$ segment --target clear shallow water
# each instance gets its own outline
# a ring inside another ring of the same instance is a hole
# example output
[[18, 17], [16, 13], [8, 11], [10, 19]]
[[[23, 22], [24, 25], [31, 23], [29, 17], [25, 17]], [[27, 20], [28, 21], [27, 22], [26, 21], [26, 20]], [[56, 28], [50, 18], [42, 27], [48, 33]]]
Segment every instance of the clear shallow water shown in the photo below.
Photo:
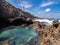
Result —
[[[33, 45], [33, 44], [27, 44], [28, 42], [32, 43], [31, 40], [34, 42], [34, 41], [37, 41], [38, 43], [39, 37], [37, 33], [34, 29], [31, 28], [28, 28], [28, 27], [16, 27], [11, 29], [6, 29], [5, 31], [2, 32], [2, 33], [0, 33], [0, 41], [6, 41], [6, 40], [9, 41], [9, 40], [13, 42], [15, 42], [15, 45]], [[35, 45], [35, 44], [34, 45]]]

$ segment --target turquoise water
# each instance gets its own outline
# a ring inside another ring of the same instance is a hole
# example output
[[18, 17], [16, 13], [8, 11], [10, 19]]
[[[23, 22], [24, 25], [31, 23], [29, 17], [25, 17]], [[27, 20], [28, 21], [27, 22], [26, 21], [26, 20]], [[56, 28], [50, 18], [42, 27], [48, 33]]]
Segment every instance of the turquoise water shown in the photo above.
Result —
[[28, 42], [33, 38], [38, 37], [38, 34], [37, 33], [34, 29], [26, 27], [14, 27], [16, 28], [7, 29], [1, 33], [0, 34], [0, 41], [7, 41], [5, 40], [9, 41], [9, 40], [13, 42], [15, 42], [16, 45], [26, 45], [27, 41]]

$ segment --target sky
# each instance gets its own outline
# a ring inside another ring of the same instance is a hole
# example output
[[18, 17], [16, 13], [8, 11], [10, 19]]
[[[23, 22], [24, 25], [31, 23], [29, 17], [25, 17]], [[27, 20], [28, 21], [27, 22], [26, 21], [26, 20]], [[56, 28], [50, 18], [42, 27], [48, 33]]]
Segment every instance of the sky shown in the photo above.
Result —
[[25, 7], [25, 11], [31, 13], [31, 14], [41, 18], [54, 18], [58, 19], [59, 18], [60, 20], [60, 0], [8, 0], [6, 1], [10, 3], [17, 8], [24, 9], [22, 7], [24, 6]]

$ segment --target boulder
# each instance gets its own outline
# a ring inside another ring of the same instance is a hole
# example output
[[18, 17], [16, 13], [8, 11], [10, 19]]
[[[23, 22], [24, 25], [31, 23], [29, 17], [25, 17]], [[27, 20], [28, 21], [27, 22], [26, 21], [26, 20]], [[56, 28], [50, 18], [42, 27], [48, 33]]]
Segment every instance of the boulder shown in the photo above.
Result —
[[52, 24], [53, 26], [57, 28], [59, 24], [59, 21], [58, 20], [54, 20]]

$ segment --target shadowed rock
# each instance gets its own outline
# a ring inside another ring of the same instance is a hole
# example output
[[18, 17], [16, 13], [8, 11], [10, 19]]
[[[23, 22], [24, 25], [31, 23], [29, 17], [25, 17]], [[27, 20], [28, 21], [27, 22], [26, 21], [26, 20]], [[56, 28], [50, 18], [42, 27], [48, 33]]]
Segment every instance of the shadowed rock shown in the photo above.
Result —
[[[6, 1], [6, 0], [0, 0], [0, 28], [6, 27], [5, 27], [10, 25], [10, 23], [14, 25], [15, 24], [15, 25], [19, 25], [24, 23], [24, 24], [27, 23], [29, 25], [32, 21], [26, 21], [26, 19], [31, 18], [32, 20], [33, 18], [37, 18], [35, 16], [33, 16], [29, 13], [28, 12], [25, 12], [20, 9], [19, 9], [11, 5], [11, 4]], [[17, 19], [14, 19], [14, 18], [17, 18]], [[19, 20], [20, 17], [21, 19]], [[18, 19], [17, 17], [19, 17]], [[14, 21], [12, 21], [13, 19]], [[24, 22], [26, 22], [24, 23]], [[24, 18], [24, 19], [23, 19]], [[11, 19], [11, 20], [10, 19]], [[14, 24], [13, 23], [14, 23]], [[17, 23], [17, 24], [16, 24]]]
[[59, 24], [59, 21], [58, 20], [54, 20], [53, 22], [53, 26], [57, 28]]

